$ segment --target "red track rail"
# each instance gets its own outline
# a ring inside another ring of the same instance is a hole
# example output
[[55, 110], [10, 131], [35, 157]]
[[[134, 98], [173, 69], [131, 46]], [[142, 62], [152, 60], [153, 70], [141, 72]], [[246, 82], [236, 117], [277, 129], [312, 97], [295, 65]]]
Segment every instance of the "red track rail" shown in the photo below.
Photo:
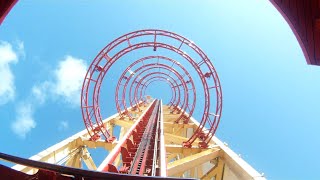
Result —
[[[159, 100], [155, 100], [142, 115], [127, 132], [124, 136], [99, 167], [98, 170], [110, 172], [139, 175], [158, 176], [161, 169], [160, 165], [160, 170], [155, 169], [156, 165], [160, 162], [160, 154], [156, 153], [160, 150], [160, 122], [161, 116], [160, 107], [161, 105]], [[122, 167], [117, 168], [114, 164], [115, 159], [119, 156], [121, 152], [122, 163]], [[164, 164], [162, 164], [162, 167], [165, 168]]]
[[[140, 130], [141, 132], [137, 132], [138, 136], [137, 138], [134, 138], [134, 145], [129, 151], [129, 156], [134, 156], [128, 169], [130, 174], [142, 175], [155, 176], [155, 175], [160, 176], [157, 172], [156, 167], [159, 157], [160, 158], [158, 153], [159, 149], [159, 133], [160, 123], [159, 125], [160, 117], [160, 103], [157, 99], [155, 106], [149, 119], [145, 119], [144, 124], [146, 124], [144, 128]], [[122, 152], [122, 157], [126, 156]], [[140, 134], [141, 133], [141, 137]]]

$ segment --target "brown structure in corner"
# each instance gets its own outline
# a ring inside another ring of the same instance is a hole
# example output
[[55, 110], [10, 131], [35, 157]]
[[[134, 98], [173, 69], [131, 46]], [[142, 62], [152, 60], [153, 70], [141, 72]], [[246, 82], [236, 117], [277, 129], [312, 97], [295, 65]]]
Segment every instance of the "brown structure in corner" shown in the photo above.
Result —
[[320, 0], [271, 0], [272, 3], [278, 10], [289, 24], [299, 43], [303, 51], [305, 57], [308, 64], [315, 65], [320, 65]]
[[0, 26], [1, 24], [5, 18], [7, 14], [8, 14], [11, 9], [15, 4], [18, 1], [16, 0], [0, 0]]

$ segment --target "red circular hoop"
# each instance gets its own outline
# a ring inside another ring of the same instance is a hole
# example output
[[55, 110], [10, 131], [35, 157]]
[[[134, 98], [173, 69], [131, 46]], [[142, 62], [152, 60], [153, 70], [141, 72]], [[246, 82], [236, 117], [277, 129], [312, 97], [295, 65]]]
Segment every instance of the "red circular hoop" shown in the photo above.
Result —
[[[128, 111], [125, 104], [126, 100], [125, 101], [126, 88], [129, 82], [134, 74], [135, 77], [132, 82], [130, 87], [129, 94], [130, 106], [136, 108], [133, 104], [138, 104], [139, 102], [137, 97], [139, 96], [137, 92], [144, 78], [141, 78], [141, 75], [145, 70], [137, 74], [138, 71], [151, 66], [154, 68], [165, 69], [169, 70], [169, 74], [172, 73], [176, 75], [180, 80], [181, 84], [176, 86], [179, 88], [180, 85], [183, 85], [185, 92], [185, 96], [189, 95], [189, 90], [193, 90], [193, 98], [192, 105], [188, 112], [189, 116], [184, 120], [185, 124], [189, 118], [193, 113], [195, 107], [196, 101], [196, 95], [195, 86], [192, 77], [184, 67], [176, 61], [166, 57], [162, 56], [149, 56], [140, 59], [134, 62], [127, 67], [124, 71], [119, 79], [116, 90], [116, 101], [118, 112], [121, 113], [122, 111], [121, 105], [118, 104], [121, 102], [125, 113], [128, 113]], [[188, 77], [187, 83], [183, 78], [172, 66], [175, 64], [182, 69], [184, 74]], [[134, 84], [138, 84], [137, 85], [134, 92], [135, 103], [132, 103], [131, 92], [132, 92], [132, 88]], [[159, 62], [159, 58], [160, 59], [173, 63], [171, 66], [166, 65]], [[146, 60], [151, 60], [154, 59], [158, 59], [158, 62], [155, 64], [147, 64]], [[143, 64], [136, 70], [132, 72], [132, 68], [139, 63]], [[181, 115], [176, 121], [177, 124], [181, 118], [185, 116], [182, 112]], [[119, 92], [122, 92], [122, 102], [119, 98]], [[181, 107], [183, 112], [186, 110], [183, 103]], [[128, 78], [125, 74], [130, 70], [130, 74]], [[137, 78], [140, 78], [140, 81], [137, 83], [135, 83]], [[123, 80], [126, 80], [125, 84], [121, 84]], [[188, 82], [192, 87], [188, 89]], [[123, 91], [120, 90], [121, 85], [123, 86]], [[186, 104], [188, 104], [188, 97], [186, 99]], [[127, 114], [131, 119], [133, 118], [129, 115], [131, 114]], [[175, 108], [179, 105], [176, 104]], [[150, 74], [146, 74], [147, 77]], [[139, 110], [139, 105], [137, 107]], [[176, 111], [174, 109], [172, 112]]]
[[[171, 32], [160, 30], [151, 29], [132, 32], [124, 35], [116, 39], [107, 45], [96, 57], [91, 64], [84, 80], [81, 96], [81, 106], [83, 118], [86, 127], [92, 140], [96, 140], [102, 137], [108, 141], [114, 140], [112, 136], [107, 130], [102, 121], [99, 103], [99, 97], [101, 85], [106, 74], [113, 64], [124, 55], [136, 50], [144, 48], [153, 48], [154, 51], [161, 49], [170, 51], [179, 55], [191, 65], [197, 73], [201, 81], [203, 91], [205, 100], [204, 103], [202, 117], [198, 127], [190, 138], [183, 145], [187, 147], [191, 147], [192, 143], [198, 138], [203, 141], [199, 144], [202, 148], [206, 146], [216, 131], [220, 120], [222, 109], [222, 92], [220, 82], [216, 71], [210, 60], [200, 48], [191, 41], [177, 34]], [[181, 49], [185, 48], [191, 49], [199, 57], [195, 58], [190, 56]], [[216, 102], [211, 102], [210, 96], [213, 92], [215, 96], [213, 100]], [[124, 44], [126, 47], [117, 52], [117, 47], [123, 47]], [[133, 95], [137, 99], [138, 92]], [[195, 59], [200, 59], [197, 61], [193, 60]]]
[[[185, 87], [185, 83], [182, 82], [183, 85], [184, 83], [184, 95], [185, 95], [183, 99], [184, 99], [184, 100], [181, 107], [183, 108], [180, 108], [184, 110], [182, 111], [185, 112], [185, 111], [184, 107], [188, 104], [189, 100], [188, 95], [187, 97], [188, 91], [189, 90]], [[160, 74], [165, 75], [165, 73], [159, 72], [154, 72], [149, 74], [145, 76], [143, 76], [143, 78], [136, 84], [138, 84], [138, 88], [141, 83], [141, 81], [142, 81], [148, 76], [150, 76], [154, 74]], [[177, 118], [176, 122], [180, 122], [178, 121], [184, 117], [184, 113], [178, 113], [176, 114], [182, 114]], [[152, 68], [151, 66], [150, 69], [159, 68], [159, 66]], [[181, 76], [179, 76], [180, 82], [181, 80]], [[137, 94], [137, 92], [135, 89], [135, 94]], [[193, 112], [193, 108], [191, 112], [192, 114]], [[176, 86], [179, 84], [175, 83], [177, 84]], [[173, 110], [172, 113], [174, 112]], [[195, 101], [194, 102], [195, 104]]]
[[153, 77], [149, 79], [144, 83], [147, 85], [142, 86], [140, 90], [139, 99], [138, 101], [145, 101], [143, 97], [147, 96], [146, 95], [145, 90], [146, 92], [146, 90], [149, 86], [151, 84], [154, 82], [161, 81], [167, 83], [171, 88], [172, 93], [171, 91], [171, 93], [172, 95], [170, 100], [168, 104], [169, 106], [170, 104], [170, 108], [173, 104], [179, 104], [174, 102], [177, 100], [175, 99], [179, 100], [180, 98], [180, 90], [178, 94], [178, 99], [177, 96], [175, 89], [174, 91], [175, 87], [172, 84], [172, 82], [168, 81], [167, 78], [161, 77]]

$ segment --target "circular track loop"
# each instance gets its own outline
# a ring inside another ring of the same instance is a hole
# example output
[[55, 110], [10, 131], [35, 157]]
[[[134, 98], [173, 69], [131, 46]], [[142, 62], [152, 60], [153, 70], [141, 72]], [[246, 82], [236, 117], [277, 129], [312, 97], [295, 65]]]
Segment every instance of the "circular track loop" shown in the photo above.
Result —
[[[175, 33], [167, 31], [154, 29], [146, 29], [132, 32], [117, 38], [100, 51], [91, 64], [87, 72], [83, 83], [81, 97], [81, 107], [84, 123], [93, 141], [101, 138], [107, 141], [113, 141], [114, 139], [103, 123], [100, 108], [100, 92], [103, 80], [107, 73], [116, 61], [125, 55], [143, 49], [153, 49], [153, 51], [161, 50], [161, 52], [168, 51], [181, 59], [189, 64], [188, 67], [192, 67], [200, 81], [202, 91], [204, 100], [203, 110], [197, 112], [203, 114], [198, 127], [193, 133], [187, 141], [183, 143], [185, 147], [191, 147], [196, 138], [200, 140], [199, 147], [207, 147], [208, 143], [214, 135], [216, 131], [220, 121], [222, 110], [222, 91], [218, 75], [212, 63], [205, 53], [196, 45], [191, 41]], [[172, 58], [165, 56], [146, 56], [131, 64], [122, 74], [117, 86], [115, 97], [118, 111], [121, 116], [127, 116], [131, 119], [133, 119], [126, 106], [126, 102], [130, 102], [131, 110], [140, 110], [139, 106], [145, 103], [144, 95], [147, 88], [152, 82], [159, 81], [165, 81], [171, 87], [172, 95], [169, 105], [172, 110], [183, 114], [174, 122], [179, 124], [184, 115], [183, 123], [188, 123], [194, 111], [197, 97], [194, 79], [188, 72], [187, 68], [179, 63], [176, 58]], [[150, 65], [144, 64], [147, 60], [153, 58], [157, 58], [166, 61], [174, 62], [172, 66], [168, 66], [164, 63], [158, 63]], [[137, 79], [138, 76], [128, 78], [126, 75], [134, 65], [140, 65], [133, 73], [139, 73], [142, 79]], [[129, 98], [126, 97], [127, 90], [129, 90]], [[183, 50], [193, 51], [188, 54]], [[180, 71], [176, 71], [176, 67], [180, 69]], [[161, 67], [162, 72], [157, 71]], [[125, 81], [125, 86], [121, 85]], [[181, 69], [184, 73], [181, 75]]]

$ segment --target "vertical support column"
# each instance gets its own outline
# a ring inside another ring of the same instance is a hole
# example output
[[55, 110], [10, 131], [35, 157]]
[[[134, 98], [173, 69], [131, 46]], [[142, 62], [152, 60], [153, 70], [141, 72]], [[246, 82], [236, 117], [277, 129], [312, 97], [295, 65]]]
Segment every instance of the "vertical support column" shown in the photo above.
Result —
[[202, 167], [203, 165], [202, 164], [198, 166], [197, 169], [197, 177], [199, 178], [203, 176], [203, 168]]
[[78, 168], [81, 168], [82, 167], [81, 160], [81, 156], [80, 152], [78, 152], [70, 158], [66, 163], [66, 166]]
[[159, 102], [161, 103], [160, 106], [160, 163], [159, 161], [160, 167], [160, 176], [165, 177], [167, 176], [167, 171], [166, 154], [165, 144], [164, 133], [164, 124], [163, 111], [162, 100]]
[[[125, 133], [126, 131], [127, 133], [127, 128], [123, 127], [121, 127], [120, 132], [119, 139], [122, 139]], [[117, 167], [119, 166], [121, 159], [120, 155], [119, 157], [118, 155], [114, 162], [114, 166]]]

